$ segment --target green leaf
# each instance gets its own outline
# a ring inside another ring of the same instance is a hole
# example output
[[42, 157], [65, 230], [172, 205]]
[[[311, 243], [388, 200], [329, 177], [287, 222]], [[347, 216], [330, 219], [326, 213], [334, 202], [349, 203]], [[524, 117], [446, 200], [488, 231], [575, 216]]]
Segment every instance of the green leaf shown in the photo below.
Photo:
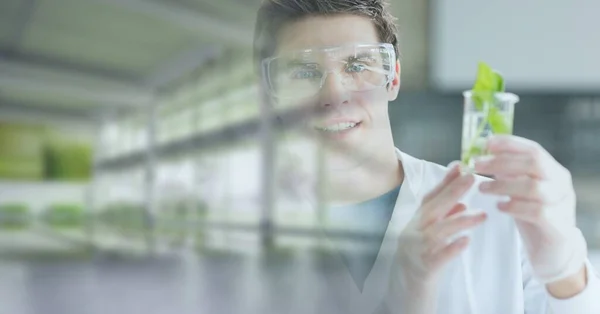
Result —
[[495, 78], [493, 74], [493, 70], [486, 63], [480, 62], [478, 65], [477, 78], [473, 89], [479, 91], [490, 91], [494, 89], [495, 85]]
[[[484, 62], [479, 62], [478, 65], [476, 80], [472, 89], [472, 97], [476, 110], [480, 111], [486, 114], [478, 126], [476, 132], [477, 134], [481, 134], [488, 125], [494, 134], [512, 134], [512, 117], [507, 117], [499, 112], [498, 108], [493, 105], [494, 101], [495, 93], [505, 92], [505, 82], [501, 74], [493, 69]], [[484, 148], [476, 146], [477, 136], [472, 139], [467, 148], [463, 153], [462, 160], [463, 164], [469, 165], [472, 157], [485, 154]]]
[[494, 71], [494, 72], [496, 79], [496, 92], [504, 92], [505, 90], [505, 84], [504, 80], [502, 76], [499, 72]]
[[[493, 101], [494, 93], [505, 91], [505, 82], [501, 74], [490, 67], [490, 66], [483, 62], [479, 62], [476, 81], [473, 87], [473, 99], [477, 110], [483, 111], [485, 108], [484, 104], [486, 103], [491, 104]], [[493, 105], [489, 110], [487, 118], [485, 122], [489, 124], [493, 132], [497, 134], [508, 134], [512, 133], [512, 126], [498, 111]]]
[[468, 164], [472, 156], [478, 156], [483, 154], [484, 153], [484, 149], [481, 147], [474, 145], [472, 145], [469, 149], [463, 156], [462, 162], [465, 164]]
[[497, 108], [492, 107], [488, 115], [488, 122], [494, 134], [512, 134], [512, 125], [511, 121], [507, 121], [506, 116], [499, 113]]
[[484, 102], [492, 102], [494, 92], [504, 92], [505, 87], [504, 80], [500, 73], [493, 70], [490, 66], [483, 62], [479, 62], [476, 81], [472, 89], [475, 105], [478, 111], [484, 110]]

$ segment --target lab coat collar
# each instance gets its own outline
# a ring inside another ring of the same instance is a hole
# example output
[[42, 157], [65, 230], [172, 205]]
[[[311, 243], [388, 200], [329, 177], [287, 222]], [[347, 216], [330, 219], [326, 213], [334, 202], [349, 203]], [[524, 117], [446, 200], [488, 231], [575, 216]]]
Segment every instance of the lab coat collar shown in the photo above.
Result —
[[424, 161], [416, 158], [402, 151], [397, 148], [395, 148], [396, 155], [401, 163], [404, 172], [404, 176], [403, 185], [408, 184], [410, 190], [415, 196], [420, 195], [421, 188], [423, 177]]
[[396, 148], [396, 154], [403, 169], [404, 175], [402, 186], [395, 205], [384, 239], [391, 237], [397, 237], [415, 213], [422, 197], [422, 189], [424, 173], [424, 168], [425, 162], [410, 155]]

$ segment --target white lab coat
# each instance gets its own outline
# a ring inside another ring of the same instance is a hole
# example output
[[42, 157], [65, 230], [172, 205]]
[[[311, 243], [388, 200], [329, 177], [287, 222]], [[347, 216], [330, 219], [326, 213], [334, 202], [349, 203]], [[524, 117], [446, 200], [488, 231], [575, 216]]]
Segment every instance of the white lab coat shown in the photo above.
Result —
[[[588, 260], [588, 285], [585, 291], [569, 300], [558, 300], [551, 297], [546, 291], [544, 286], [532, 279], [531, 269], [524, 253], [520, 237], [512, 218], [498, 211], [496, 207], [497, 198], [479, 193], [476, 185], [466, 194], [463, 200], [469, 210], [482, 210], [488, 213], [488, 220], [470, 233], [471, 242], [467, 250], [445, 267], [438, 297], [438, 314], [445, 314], [596, 314], [600, 313], [600, 279]], [[372, 271], [367, 278], [362, 292], [358, 289], [349, 272], [329, 282], [329, 289], [326, 298], [334, 298], [340, 313], [400, 313], [394, 306], [394, 294], [388, 289], [394, 263], [394, 254], [399, 234], [413, 216], [425, 194], [441, 181], [447, 172], [446, 167], [418, 159], [397, 150], [397, 154], [404, 167], [405, 176], [392, 217], [384, 238], [381, 249]], [[325, 240], [333, 251], [336, 247], [331, 240]], [[344, 265], [340, 258], [339, 262], [340, 268]], [[478, 181], [485, 180], [481, 176]]]

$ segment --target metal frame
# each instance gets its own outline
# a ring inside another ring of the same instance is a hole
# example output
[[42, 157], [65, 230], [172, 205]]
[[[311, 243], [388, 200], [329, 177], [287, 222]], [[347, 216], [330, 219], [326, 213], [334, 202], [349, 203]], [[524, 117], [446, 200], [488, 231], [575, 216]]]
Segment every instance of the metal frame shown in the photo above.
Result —
[[76, 110], [61, 108], [50, 109], [40, 106], [30, 104], [23, 102], [5, 101], [0, 98], [0, 116], [7, 118], [11, 116], [23, 116], [25, 115], [33, 117], [40, 120], [47, 120], [60, 121], [61, 124], [66, 123], [70, 121], [74, 121], [78, 123], [94, 123], [96, 119], [90, 112], [81, 110]]
[[[146, 89], [139, 85], [121, 83], [81, 72], [71, 72], [67, 70], [60, 70], [55, 66], [51, 67], [47, 66], [42, 67], [23, 62], [0, 58], [0, 88], [4, 87], [11, 88], [45, 92], [53, 94], [68, 95], [87, 101], [116, 106], [138, 106], [149, 101], [150, 97], [150, 90]], [[35, 78], [36, 74], [55, 73], [64, 75], [78, 81], [98, 82], [113, 88], [97, 88], [93, 90], [75, 86], [72, 83], [51, 81]]]
[[156, 252], [156, 240], [155, 236], [156, 216], [156, 199], [155, 195], [156, 169], [156, 158], [155, 153], [156, 141], [157, 115], [157, 103], [154, 99], [149, 106], [148, 122], [147, 126], [148, 140], [148, 146], [145, 155], [145, 179], [144, 183], [145, 193], [144, 220], [146, 228], [146, 238], [148, 250], [151, 254]]
[[133, 88], [142, 88], [141, 83], [142, 77], [121, 71], [107, 70], [101, 67], [79, 63], [75, 63], [70, 61], [53, 57], [43, 55], [32, 52], [18, 51], [18, 49], [8, 50], [4, 49], [0, 51], [0, 60], [9, 63], [17, 65], [32, 67], [59, 72], [68, 73], [74, 76], [87, 76], [99, 80], [105, 80], [124, 85], [129, 85]]
[[[256, 135], [261, 135], [267, 132], [271, 132], [298, 127], [292, 121], [297, 121], [313, 112], [305, 109], [296, 109], [274, 115], [268, 117], [263, 115], [222, 129], [217, 129], [208, 133], [203, 133], [197, 134], [184, 138], [156, 146], [156, 154], [157, 158], [167, 158], [170, 156], [176, 156], [186, 152], [197, 151], [210, 148], [220, 143], [231, 142], [244, 138], [250, 138]], [[100, 161], [98, 166], [104, 171], [114, 171], [140, 164], [144, 159], [144, 151], [135, 151], [135, 152], [125, 155]], [[276, 128], [274, 122], [286, 121], [286, 123], [277, 123]], [[274, 120], [268, 125], [267, 119]]]
[[[363, 231], [355, 231], [339, 229], [314, 228], [298, 227], [282, 226], [272, 225], [269, 231], [271, 236], [279, 235], [303, 237], [320, 237], [326, 234], [328, 238], [350, 240], [364, 242], [374, 242], [381, 241], [380, 235]], [[201, 221], [203, 220], [191, 221], [180, 221], [173, 219], [163, 220], [160, 222], [165, 225], [184, 229], [205, 228], [207, 229], [240, 232], [264, 232], [262, 224], [221, 222]]]
[[77, 87], [64, 83], [51, 82], [42, 80], [37, 80], [29, 78], [7, 77], [0, 77], [0, 88], [23, 89], [51, 94], [64, 95], [69, 95], [84, 100], [101, 104], [110, 104], [117, 106], [137, 107], [141, 104], [146, 103], [150, 100], [150, 95], [133, 91], [125, 91], [105, 90], [101, 89], [93, 90], [85, 89]]
[[259, 85], [260, 91], [260, 127], [259, 131], [261, 144], [262, 156], [262, 169], [263, 173], [261, 178], [262, 204], [262, 210], [260, 214], [260, 234], [262, 246], [265, 249], [272, 247], [274, 243], [273, 228], [274, 230], [273, 217], [275, 202], [275, 163], [276, 157], [275, 138], [273, 128], [273, 112], [270, 98], [263, 83]]
[[31, 23], [32, 18], [35, 12], [38, 2], [37, 0], [25, 0], [22, 1], [18, 19], [18, 24], [16, 25], [12, 38], [11, 36], [9, 47], [14, 51], [18, 50], [18, 46], [21, 42], [25, 32]]

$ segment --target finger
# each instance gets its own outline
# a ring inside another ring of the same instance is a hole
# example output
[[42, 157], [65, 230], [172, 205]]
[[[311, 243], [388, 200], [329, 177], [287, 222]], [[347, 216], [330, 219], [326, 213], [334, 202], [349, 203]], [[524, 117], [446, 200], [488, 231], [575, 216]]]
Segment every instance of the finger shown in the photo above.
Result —
[[[432, 222], [427, 224], [422, 224], [420, 230], [422, 231], [424, 239], [424, 246], [426, 251], [432, 251], [436, 247], [440, 245], [448, 245], [445, 243], [445, 239], [441, 238], [437, 238], [437, 227], [439, 223]], [[466, 210], [466, 205], [462, 204], [463, 203], [459, 203], [454, 205], [454, 206], [448, 213], [444, 218], [448, 218], [458, 214]], [[439, 242], [439, 245], [435, 244]]]
[[497, 206], [500, 211], [506, 213], [512, 217], [516, 219], [522, 220], [530, 222], [539, 222], [543, 217], [544, 213], [543, 211], [544, 207], [542, 203], [534, 201], [512, 199], [512, 200], [505, 202], [499, 202]]
[[487, 150], [492, 154], [508, 153], [519, 154], [534, 154], [543, 149], [538, 143], [531, 140], [525, 138], [512, 135], [503, 134], [499, 135], [495, 135], [490, 138], [487, 143]]
[[441, 190], [447, 185], [454, 180], [459, 177], [460, 173], [460, 166], [457, 162], [453, 164], [451, 163], [448, 168], [448, 171], [446, 175], [442, 181], [431, 191], [425, 195], [423, 199], [423, 203], [424, 203], [430, 200], [431, 198], [440, 193]]
[[431, 257], [430, 264], [435, 270], [441, 267], [457, 256], [460, 253], [467, 247], [470, 241], [468, 237], [464, 236], [466, 237], [461, 237], [456, 240], [441, 250], [432, 254]]
[[530, 177], [522, 176], [520, 177], [504, 178], [491, 181], [482, 182], [479, 186], [479, 190], [483, 193], [487, 194], [496, 195], [509, 196], [514, 199], [521, 199], [540, 202], [543, 201], [540, 191], [540, 181]]
[[451, 162], [447, 165], [447, 169], [450, 169], [448, 170], [455, 168], [453, 167], [459, 166], [461, 165], [461, 161], [457, 160], [455, 160]]
[[534, 178], [543, 178], [543, 172], [535, 155], [528, 154], [500, 153], [500, 154], [475, 160], [475, 171], [480, 174], [485, 175], [493, 175], [497, 177], [516, 176], [524, 176], [522, 175], [530, 176]]
[[436, 195], [431, 198], [428, 202], [423, 204], [423, 210], [422, 225], [428, 225], [438, 220], [448, 214], [456, 204], [461, 197], [470, 189], [474, 182], [474, 177], [471, 173], [457, 178], [447, 185]]
[[430, 226], [424, 234], [426, 239], [425, 242], [428, 250], [435, 252], [448, 245], [448, 240], [452, 236], [480, 225], [487, 219], [487, 213], [480, 213], [475, 215], [464, 215], [457, 217], [444, 220], [437, 224]]
[[455, 218], [447, 219], [442, 222], [437, 226], [436, 231], [439, 237], [445, 239], [457, 233], [474, 227], [479, 225], [484, 222], [487, 218], [487, 214], [484, 212], [473, 215], [465, 215]]
[[455, 216], [453, 215], [457, 215], [465, 211], [466, 209], [466, 205], [459, 203], [460, 204], [456, 204], [445, 217], [445, 218]]

